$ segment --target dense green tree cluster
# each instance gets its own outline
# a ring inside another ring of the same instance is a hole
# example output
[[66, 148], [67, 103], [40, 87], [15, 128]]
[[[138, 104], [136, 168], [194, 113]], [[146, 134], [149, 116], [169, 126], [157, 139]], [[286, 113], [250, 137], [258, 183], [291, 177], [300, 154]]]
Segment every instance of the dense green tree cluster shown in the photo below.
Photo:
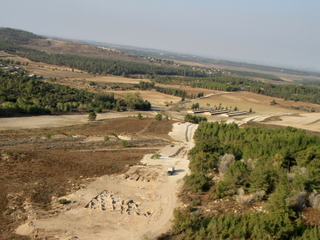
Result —
[[126, 106], [131, 109], [142, 110], [150, 110], [151, 108], [151, 103], [146, 100], [144, 101], [140, 95], [140, 93], [138, 92], [134, 93], [127, 93], [125, 97], [125, 106]]
[[320, 99], [319, 101], [320, 93], [320, 89], [309, 86], [299, 85], [277, 85], [268, 83], [264, 83], [256, 81], [249, 85], [243, 85], [242, 88], [243, 90], [252, 92], [273, 97], [275, 97], [282, 98], [286, 100], [301, 101], [313, 103], [320, 104]]
[[48, 114], [52, 112], [63, 112], [70, 111], [74, 109], [82, 110], [91, 109], [96, 109], [99, 113], [103, 109], [114, 109], [123, 110], [128, 108], [133, 109], [150, 110], [151, 104], [146, 100], [144, 101], [139, 94], [128, 94], [125, 99], [115, 99], [113, 93], [98, 93], [94, 94], [84, 90], [79, 90], [63, 85], [49, 83], [27, 77], [22, 77], [16, 76], [6, 73], [0, 72], [0, 116], [9, 116], [17, 113], [40, 114]]
[[140, 81], [139, 84], [135, 84], [134, 86], [135, 88], [139, 88], [141, 90], [146, 90], [153, 89], [155, 85], [155, 83], [153, 82]]
[[[318, 199], [320, 188], [320, 152], [319, 147], [320, 137], [307, 135], [304, 130], [300, 130], [290, 127], [284, 127], [273, 129], [249, 126], [241, 128], [235, 124], [201, 122], [194, 135], [196, 145], [189, 153], [191, 174], [185, 178], [185, 184], [189, 190], [197, 193], [210, 190], [213, 198], [221, 198], [228, 197], [239, 203], [246, 204], [243, 194], [251, 201], [262, 201], [267, 212], [248, 212], [243, 215], [232, 214], [215, 217], [203, 218], [201, 214], [193, 212], [189, 209], [178, 209], [175, 213], [180, 219], [174, 218], [173, 233], [179, 235], [181, 239], [306, 239], [310, 236], [317, 236], [313, 239], [319, 239], [319, 232], [318, 227], [308, 227], [298, 217], [305, 206], [320, 207]], [[220, 181], [213, 182], [212, 175], [220, 175]], [[192, 220], [186, 224], [187, 218]]]
[[207, 119], [207, 118], [203, 116], [199, 116], [192, 114], [187, 114], [186, 116], [185, 114], [184, 120], [185, 122], [189, 122], [197, 124], [203, 121], [205, 121], [206, 123]]
[[190, 96], [189, 96], [185, 90], [178, 89], [174, 88], [170, 88], [160, 87], [156, 86], [155, 89], [157, 91], [161, 93], [169, 94], [170, 95], [182, 97], [187, 98], [192, 97]]
[[24, 45], [28, 44], [30, 40], [37, 39], [43, 39], [45, 38], [34, 34], [33, 33], [21, 30], [9, 28], [0, 28], [0, 33], [1, 39], [3, 42], [7, 42], [13, 45]]
[[254, 77], [258, 78], [267, 79], [278, 81], [284, 81], [278, 77], [268, 74], [261, 73], [255, 72], [245, 71], [229, 70], [222, 70], [233, 74], [234, 74], [238, 76], [249, 77]]
[[55, 111], [69, 111], [72, 107], [91, 102], [94, 95], [92, 93], [82, 90], [77, 90], [64, 85], [52, 84], [26, 77], [19, 77], [4, 73], [0, 73], [0, 101], [2, 105], [0, 109], [2, 115], [10, 115], [14, 113], [46, 114]]
[[195, 76], [202, 77], [207, 74], [199, 70], [197, 71], [193, 70], [192, 68], [184, 69], [176, 67], [170, 67], [160, 66], [152, 64], [146, 64], [142, 63], [125, 61], [117, 60], [113, 60], [101, 58], [96, 58], [76, 55], [68, 54], [49, 54], [44, 52], [33, 50], [23, 49], [15, 53], [22, 57], [25, 57], [33, 61], [38, 62], [43, 62], [60, 66], [67, 66], [71, 68], [75, 68], [81, 70], [94, 74], [107, 75], [107, 74], [118, 75], [129, 77], [130, 75], [141, 74], [147, 74], [154, 75], [152, 74], [163, 75], [176, 75]]
[[[241, 216], [236, 214], [221, 215], [218, 217], [209, 218], [204, 218], [188, 209], [176, 209], [174, 213], [173, 227], [172, 232], [175, 235], [179, 235], [179, 237], [174, 239], [260, 239], [264, 240], [275, 239], [319, 239], [320, 234], [319, 233], [318, 227], [312, 228], [308, 228], [303, 225], [301, 221], [293, 222], [284, 214], [271, 213], [267, 214], [261, 213], [247, 213]], [[314, 237], [307, 238], [312, 235]]]
[[197, 81], [190, 83], [190, 86], [196, 88], [204, 88], [221, 91], [239, 91], [241, 90], [240, 86], [227, 83], [216, 82], [210, 81]]

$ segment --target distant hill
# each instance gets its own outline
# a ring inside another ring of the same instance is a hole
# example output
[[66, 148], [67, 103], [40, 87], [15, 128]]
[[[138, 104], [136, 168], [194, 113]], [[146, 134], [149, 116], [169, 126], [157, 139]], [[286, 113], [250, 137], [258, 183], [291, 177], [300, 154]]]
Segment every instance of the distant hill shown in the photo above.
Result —
[[[256, 64], [223, 60], [214, 59], [203, 57], [185, 54], [174, 53], [163, 51], [151, 49], [138, 48], [132, 47], [128, 47], [113, 45], [115, 47], [127, 53], [155, 58], [159, 58], [168, 59], [175, 61], [183, 61], [196, 63], [209, 64], [217, 65], [227, 69], [240, 68], [251, 70], [259, 72], [265, 72], [287, 74], [302, 76], [311, 76], [320, 77], [320, 72], [311, 71], [295, 69], [285, 68], [272, 66], [268, 66]], [[106, 46], [112, 46], [107, 44], [106, 44]]]
[[11, 50], [19, 48], [23, 48], [36, 50], [43, 51], [47, 53], [72, 54], [91, 57], [105, 58], [114, 60], [129, 61], [143, 63], [149, 63], [151, 62], [144, 57], [138, 57], [113, 48], [101, 47], [75, 41], [67, 40], [63, 40], [39, 36], [29, 32], [21, 30], [8, 28], [0, 28], [0, 50]]
[[[313, 77], [320, 78], [320, 72], [306, 71], [268, 66], [246, 63], [212, 59], [184, 54], [174, 53], [159, 50], [115, 45], [105, 43], [82, 41], [66, 40], [36, 35], [26, 31], [9, 28], [0, 28], [0, 49], [9, 52], [14, 52], [19, 49], [25, 49], [41, 51], [50, 54], [67, 54], [112, 60], [140, 63], [173, 68], [180, 67], [180, 64], [191, 65], [201, 65], [210, 68], [215, 68], [239, 71], [228, 72], [234, 76], [245, 77], [254, 77], [274, 80], [279, 81], [279, 76], [285, 74], [297, 76]], [[266, 75], [253, 74], [248, 72], [262, 73]], [[174, 60], [177, 64], [172, 64]]]

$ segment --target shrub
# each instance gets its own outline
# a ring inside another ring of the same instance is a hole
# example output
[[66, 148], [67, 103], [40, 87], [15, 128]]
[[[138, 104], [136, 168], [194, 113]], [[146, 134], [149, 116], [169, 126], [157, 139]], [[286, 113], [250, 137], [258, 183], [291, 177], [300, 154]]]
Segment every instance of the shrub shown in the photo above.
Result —
[[57, 201], [61, 204], [65, 204], [68, 203], [68, 200], [64, 198], [60, 199]]
[[128, 147], [128, 141], [124, 140], [121, 140], [119, 144], [120, 144], [120, 146], [124, 147]]
[[113, 133], [112, 134], [116, 139], [117, 140], [121, 140], [118, 135], [119, 134]]
[[108, 135], [104, 136], [104, 141], [109, 141], [110, 139]]
[[159, 159], [161, 155], [158, 153], [157, 153], [153, 155], [152, 154], [151, 159]]
[[49, 139], [51, 138], [51, 133], [46, 133], [45, 136], [48, 140]]
[[89, 112], [88, 120], [91, 121], [95, 121], [96, 120], [96, 116], [97, 116], [95, 112]]
[[271, 106], [276, 105], [278, 103], [274, 100], [273, 99], [270, 103]]
[[161, 121], [162, 121], [162, 114], [158, 113], [155, 117], [156, 120]]

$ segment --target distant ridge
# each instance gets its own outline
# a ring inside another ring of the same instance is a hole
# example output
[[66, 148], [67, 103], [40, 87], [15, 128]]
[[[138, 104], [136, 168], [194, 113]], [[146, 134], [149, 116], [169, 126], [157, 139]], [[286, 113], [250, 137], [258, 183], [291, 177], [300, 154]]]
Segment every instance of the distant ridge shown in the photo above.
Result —
[[[220, 68], [237, 70], [239, 67], [242, 71], [267, 72], [281, 74], [286, 74], [300, 76], [320, 77], [320, 72], [293, 69], [240, 62], [224, 60], [220, 60], [186, 54], [174, 53], [159, 50], [118, 45], [91, 41], [75, 40], [63, 40], [63, 38], [59, 38], [40, 36], [23, 30], [1, 27], [0, 28], [0, 50], [9, 51], [19, 47], [41, 51], [48, 53], [63, 54], [73, 54], [82, 56], [102, 58], [125, 61], [143, 63], [155, 65], [159, 65], [160, 62], [150, 61], [150, 58], [163, 59], [174, 61], [182, 61], [189, 65], [191, 64], [196, 65], [197, 63], [202, 64], [208, 64], [222, 66]], [[164, 62], [161, 63], [163, 66]]]

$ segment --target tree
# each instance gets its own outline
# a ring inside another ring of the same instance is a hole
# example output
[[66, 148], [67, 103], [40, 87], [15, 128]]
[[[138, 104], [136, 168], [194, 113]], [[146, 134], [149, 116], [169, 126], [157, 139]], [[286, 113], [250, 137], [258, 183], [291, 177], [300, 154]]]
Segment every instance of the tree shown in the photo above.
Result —
[[185, 180], [185, 185], [188, 186], [191, 191], [196, 193], [200, 193], [207, 190], [209, 187], [209, 182], [210, 178], [206, 177], [203, 173], [197, 172], [190, 175], [187, 175], [184, 180]]
[[276, 105], [278, 103], [273, 99], [270, 103], [270, 105]]
[[235, 194], [238, 188], [245, 186], [247, 182], [247, 178], [249, 170], [247, 166], [242, 162], [241, 161], [237, 161], [232, 163], [231, 163], [229, 167], [227, 169], [224, 175], [223, 181], [218, 182], [217, 186], [216, 187], [215, 196], [220, 198], [226, 196]]
[[195, 123], [197, 124], [203, 121], [205, 121], [206, 123], [207, 119], [207, 118], [203, 116], [197, 116], [192, 114], [189, 114], [185, 115], [184, 121], [187, 122]]
[[275, 191], [271, 196], [269, 200], [269, 204], [267, 206], [267, 210], [272, 213], [276, 213], [287, 214], [290, 216], [294, 215], [293, 214], [293, 210], [289, 207], [290, 205], [287, 199], [289, 197], [290, 191], [290, 186], [289, 182], [285, 173], [281, 173], [283, 174], [280, 177], [279, 182], [276, 187]]
[[155, 117], [156, 120], [158, 121], [162, 121], [162, 116], [163, 118], [162, 114], [158, 113]]
[[191, 108], [194, 109], [199, 109], [200, 105], [199, 107], [199, 103], [193, 103]]
[[91, 121], [95, 121], [96, 120], [96, 116], [97, 116], [95, 112], [89, 112], [88, 120]]
[[272, 191], [274, 187], [277, 177], [276, 171], [271, 167], [273, 166], [260, 164], [254, 168], [250, 174], [249, 179], [250, 186], [249, 191], [253, 193], [259, 191], [263, 190], [268, 193]]
[[139, 112], [137, 116], [137, 117], [140, 121], [143, 117], [141, 113]]

